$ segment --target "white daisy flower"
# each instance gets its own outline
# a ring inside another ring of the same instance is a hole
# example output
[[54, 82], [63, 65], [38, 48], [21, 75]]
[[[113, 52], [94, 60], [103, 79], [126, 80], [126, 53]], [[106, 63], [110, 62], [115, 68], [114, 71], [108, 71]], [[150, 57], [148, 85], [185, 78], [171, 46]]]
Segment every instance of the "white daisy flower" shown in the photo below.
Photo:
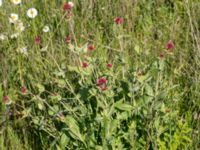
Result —
[[49, 32], [50, 29], [49, 26], [44, 26], [43, 31], [44, 32]]
[[74, 3], [70, 1], [69, 3], [68, 1], [68, 5], [70, 5], [72, 9], [73, 6], [74, 8]]
[[28, 17], [33, 19], [34, 18], [38, 15], [38, 11], [34, 8], [29, 8], [31, 9], [28, 9], [27, 13]]
[[2, 6], [3, 2], [3, 0], [0, 0], [0, 6]]
[[19, 33], [15, 33], [11, 35], [10, 38], [13, 39], [17, 38], [19, 35]]
[[4, 34], [0, 34], [0, 40], [2, 41], [6, 39], [7, 38]]
[[16, 5], [20, 4], [21, 2], [21, 0], [12, 0], [12, 3]]
[[17, 51], [18, 52], [27, 56], [28, 55], [28, 51], [27, 47], [20, 47], [22, 48], [18, 48]]
[[12, 13], [11, 12], [9, 19], [10, 23], [14, 23], [19, 19], [18, 14]]

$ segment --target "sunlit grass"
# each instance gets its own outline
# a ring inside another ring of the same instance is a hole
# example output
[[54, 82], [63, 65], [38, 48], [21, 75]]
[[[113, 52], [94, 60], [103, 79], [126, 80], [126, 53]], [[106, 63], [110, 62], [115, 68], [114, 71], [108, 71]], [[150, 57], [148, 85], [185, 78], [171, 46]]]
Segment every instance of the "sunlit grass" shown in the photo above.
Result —
[[198, 149], [200, 145], [199, 127], [200, 123], [199, 76], [200, 67], [199, 54], [200, 50], [199, 41], [200, 2], [196, 0], [190, 1], [169, 1], [159, 0], [155, 1], [111, 0], [84, 1], [74, 0], [73, 5], [63, 0], [57, 1], [49, 1], [28, 0], [20, 2], [3, 1], [0, 10], [0, 90], [0, 116], [0, 149], [58, 149], [152, 149]]

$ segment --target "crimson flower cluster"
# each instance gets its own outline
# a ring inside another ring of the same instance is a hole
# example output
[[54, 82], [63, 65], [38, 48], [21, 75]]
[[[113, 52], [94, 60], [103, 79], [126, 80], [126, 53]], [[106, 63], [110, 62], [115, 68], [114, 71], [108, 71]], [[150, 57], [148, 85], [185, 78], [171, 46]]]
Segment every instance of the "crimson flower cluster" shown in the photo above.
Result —
[[89, 65], [89, 63], [85, 61], [83, 63], [82, 61], [82, 66], [83, 68], [87, 68]]
[[[169, 40], [165, 46], [165, 48], [168, 52], [172, 52], [174, 48], [175, 47], [173, 42], [170, 40], [170, 42]], [[163, 52], [161, 52], [159, 57], [161, 58], [159, 59], [163, 59], [165, 55], [165, 53]]]
[[97, 82], [98, 87], [103, 91], [105, 91], [107, 88], [107, 79], [103, 77], [102, 77], [98, 79]]
[[74, 6], [75, 5], [71, 2], [66, 2], [65, 4], [64, 2], [63, 9], [67, 14], [67, 18], [68, 16], [70, 18], [72, 15], [72, 9]]
[[123, 24], [124, 21], [123, 18], [119, 17], [116, 17], [114, 20], [117, 25]]
[[41, 37], [40, 36], [36, 36], [35, 39], [35, 44], [37, 45], [41, 44]]
[[22, 94], [26, 94], [27, 92], [27, 88], [23, 86], [22, 88], [21, 86], [21, 90], [20, 90]]
[[3, 103], [5, 104], [9, 103], [10, 100], [8, 96], [7, 95], [3, 97]]

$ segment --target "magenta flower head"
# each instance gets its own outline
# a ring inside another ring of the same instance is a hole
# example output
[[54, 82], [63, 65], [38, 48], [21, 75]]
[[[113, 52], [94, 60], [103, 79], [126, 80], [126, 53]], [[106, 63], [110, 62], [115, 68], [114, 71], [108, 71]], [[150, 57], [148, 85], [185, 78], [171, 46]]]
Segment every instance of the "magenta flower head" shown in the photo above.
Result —
[[23, 86], [22, 88], [21, 86], [21, 90], [20, 90], [22, 94], [26, 94], [27, 92], [27, 88]]
[[89, 66], [88, 62], [84, 62], [86, 61], [82, 62], [82, 66], [83, 68], [87, 68]]
[[89, 44], [87, 48], [89, 52], [90, 51], [94, 51], [95, 49], [94, 45], [90, 44]]
[[71, 44], [71, 37], [70, 36], [66, 36], [65, 39], [65, 43], [69, 44], [70, 42]]
[[35, 39], [35, 44], [39, 45], [41, 42], [41, 37], [40, 36], [36, 36]]
[[119, 25], [123, 23], [124, 22], [123, 18], [118, 17], [117, 16], [114, 20], [117, 25]]
[[112, 68], [113, 64], [112, 66], [112, 63], [108, 63], [106, 66], [108, 67], [106, 68]]
[[72, 2], [66, 2], [68, 3], [64, 3], [63, 7], [64, 11], [71, 11], [74, 5]]
[[169, 41], [168, 41], [165, 47], [168, 51], [172, 51], [174, 48], [174, 44], [171, 40]]
[[98, 79], [97, 82], [98, 87], [103, 91], [105, 91], [107, 88], [107, 82], [106, 78], [102, 77]]
[[5, 97], [4, 95], [2, 102], [7, 105], [11, 103], [10, 98], [6, 95]]

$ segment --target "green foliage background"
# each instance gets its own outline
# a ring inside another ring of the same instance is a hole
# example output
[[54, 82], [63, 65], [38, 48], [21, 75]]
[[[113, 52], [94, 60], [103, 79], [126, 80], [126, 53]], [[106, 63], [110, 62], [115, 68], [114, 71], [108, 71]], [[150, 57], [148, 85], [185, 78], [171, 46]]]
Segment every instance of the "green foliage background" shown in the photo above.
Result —
[[[0, 149], [20, 149], [45, 150], [49, 149], [56, 150], [73, 149], [118, 150], [141, 149], [178, 150], [186, 149], [191, 150], [200, 148], [200, 87], [199, 83], [200, 79], [200, 4], [199, 0], [81, 0], [73, 0], [74, 5], [72, 18], [67, 19], [63, 11], [64, 0], [25, 0], [19, 7], [6, 0], [0, 8], [0, 33], [5, 34], [9, 39], [0, 42], [0, 100], [5, 94], [11, 98], [12, 104], [6, 105], [0, 101]], [[9, 13], [17, 13], [27, 29], [16, 39], [10, 39], [10, 35], [16, 32], [16, 28], [8, 22]], [[108, 89], [103, 92], [96, 86], [97, 79], [103, 76], [108, 80]], [[30, 7], [35, 7], [38, 11], [38, 16], [33, 20], [27, 17], [26, 12]], [[164, 48], [169, 39], [173, 41], [175, 45], [173, 52], [169, 52]], [[24, 46], [28, 46], [28, 57], [21, 54], [15, 50]], [[84, 53], [88, 43], [92, 43], [96, 48], [92, 53]], [[121, 25], [115, 25], [114, 18], [118, 16], [122, 17], [125, 22]], [[41, 46], [35, 45], [34, 39], [39, 34], [42, 38]], [[81, 67], [80, 60], [89, 62], [90, 66], [85, 70]], [[67, 45], [63, 39], [70, 34], [73, 43]], [[28, 93], [24, 95], [19, 91], [22, 86], [27, 87]], [[50, 32], [44, 34], [42, 30], [45, 25], [50, 26]], [[112, 70], [105, 67], [110, 61], [113, 65]], [[165, 54], [163, 59], [158, 58], [161, 52]]]

